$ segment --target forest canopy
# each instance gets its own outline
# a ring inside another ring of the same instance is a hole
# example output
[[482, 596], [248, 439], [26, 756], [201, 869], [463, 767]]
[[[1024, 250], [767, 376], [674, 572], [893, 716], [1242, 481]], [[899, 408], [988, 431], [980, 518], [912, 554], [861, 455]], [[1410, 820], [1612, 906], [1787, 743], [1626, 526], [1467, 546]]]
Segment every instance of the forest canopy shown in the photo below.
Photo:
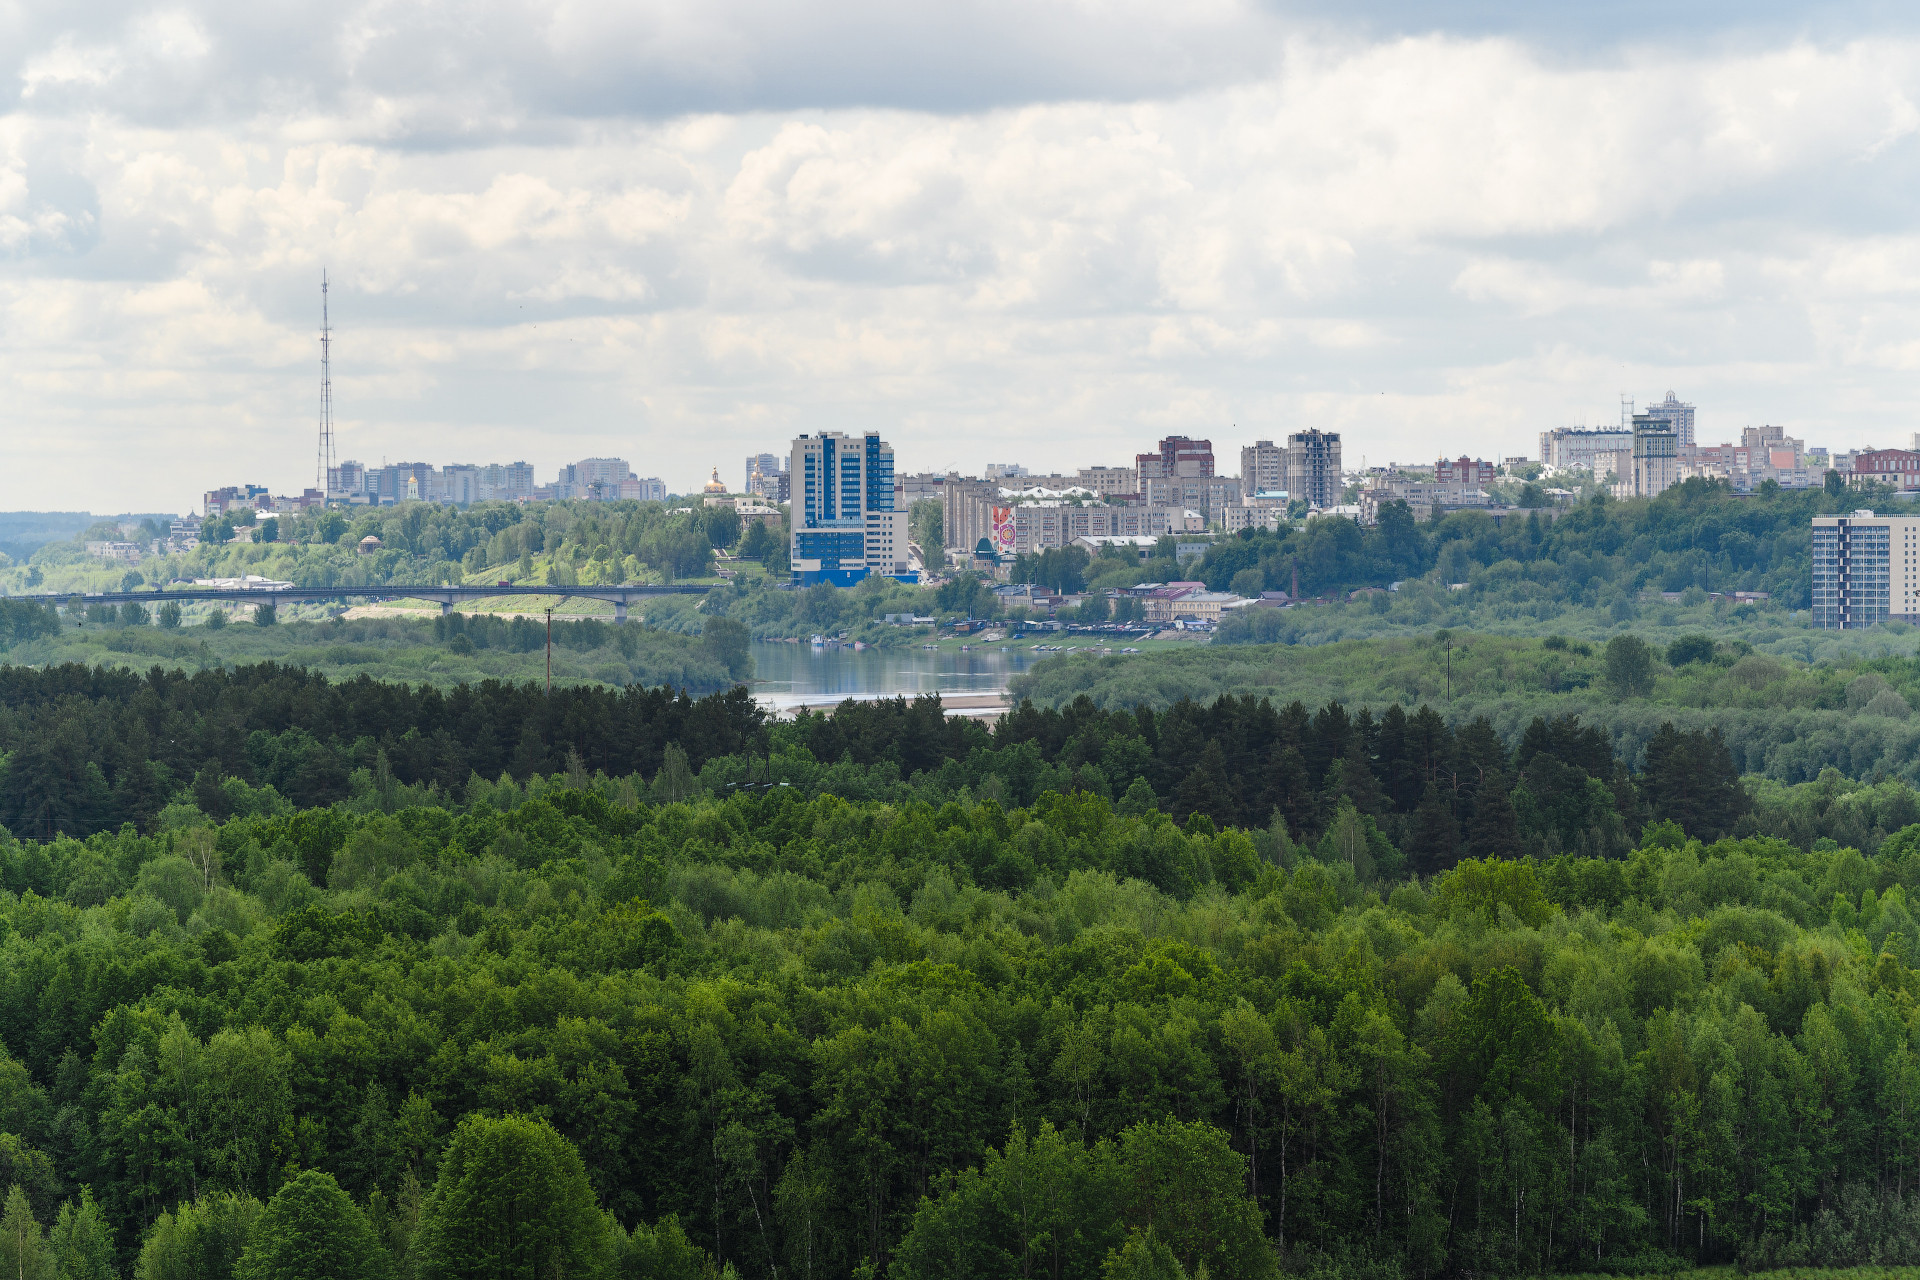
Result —
[[[852, 800], [795, 786], [720, 787], [724, 760], [691, 781], [667, 756], [655, 778], [579, 773], [469, 783], [459, 801], [392, 794], [371, 802], [212, 819], [179, 807], [159, 830], [0, 843], [0, 1147], [17, 1188], [7, 1232], [75, 1270], [91, 1257], [149, 1276], [196, 1275], [478, 1276], [558, 1269], [573, 1275], [921, 1276], [1173, 1274], [1259, 1276], [1285, 1266], [1410, 1275], [1920, 1262], [1919, 1023], [1920, 825], [1891, 832], [1874, 852], [1760, 836], [1690, 839], [1674, 820], [1650, 820], [1623, 856], [1471, 857], [1425, 878], [1384, 874], [1371, 829], [1298, 843], [1280, 826], [1248, 831], [1071, 786], [1002, 802], [994, 774], [943, 799]], [[1591, 748], [1551, 729], [1541, 751]]]

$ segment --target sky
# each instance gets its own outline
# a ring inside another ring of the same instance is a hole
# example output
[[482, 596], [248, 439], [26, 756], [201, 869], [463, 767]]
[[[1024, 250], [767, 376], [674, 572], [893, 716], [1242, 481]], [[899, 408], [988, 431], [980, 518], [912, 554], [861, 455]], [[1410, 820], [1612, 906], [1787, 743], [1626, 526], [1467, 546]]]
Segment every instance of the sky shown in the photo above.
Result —
[[532, 462], [543, 482], [565, 461], [610, 454], [682, 491], [811, 430], [881, 431], [904, 471], [1125, 464], [1165, 433], [1207, 437], [1228, 473], [1241, 445], [1311, 427], [1341, 431], [1348, 464], [1536, 453], [1543, 429], [1617, 421], [1622, 399], [1692, 401], [1704, 444], [1766, 422], [1830, 448], [1905, 446], [1920, 427], [1920, 18], [1912, 6], [1745, 4], [1162, 0], [500, 2], [495, 0], [0, 1], [0, 509], [188, 510], [207, 488], [250, 481], [291, 493], [315, 482], [321, 272], [328, 275], [338, 456], [367, 462]]

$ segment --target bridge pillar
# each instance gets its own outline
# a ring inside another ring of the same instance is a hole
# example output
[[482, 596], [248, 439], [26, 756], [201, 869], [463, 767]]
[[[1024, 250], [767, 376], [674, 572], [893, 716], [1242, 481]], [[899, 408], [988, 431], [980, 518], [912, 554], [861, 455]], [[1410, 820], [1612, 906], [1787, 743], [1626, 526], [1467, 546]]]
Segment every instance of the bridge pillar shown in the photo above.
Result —
[[615, 601], [615, 625], [625, 624], [628, 617], [628, 606], [625, 600]]
[[441, 616], [446, 617], [451, 611], [453, 607], [453, 600], [450, 598], [439, 602], [441, 610]]

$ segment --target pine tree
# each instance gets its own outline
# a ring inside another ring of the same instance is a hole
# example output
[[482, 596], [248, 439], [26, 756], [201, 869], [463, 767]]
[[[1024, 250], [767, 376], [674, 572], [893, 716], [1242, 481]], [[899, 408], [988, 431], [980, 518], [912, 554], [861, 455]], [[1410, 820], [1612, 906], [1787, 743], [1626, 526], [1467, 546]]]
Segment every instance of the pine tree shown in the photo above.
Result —
[[1485, 715], [1476, 717], [1455, 737], [1455, 765], [1459, 788], [1468, 797], [1474, 796], [1486, 778], [1493, 773], [1504, 771], [1508, 763], [1508, 751], [1489, 720]]
[[1731, 834], [1734, 823], [1750, 804], [1720, 730], [1678, 732], [1670, 722], [1664, 722], [1648, 743], [1640, 784], [1653, 820], [1676, 821], [1688, 835], [1707, 841]]
[[1428, 781], [1422, 793], [1420, 802], [1411, 820], [1407, 850], [1414, 872], [1429, 877], [1450, 868], [1458, 859], [1458, 830], [1450, 804], [1437, 786]]
[[1481, 858], [1518, 858], [1523, 851], [1518, 829], [1518, 819], [1511, 800], [1510, 788], [1501, 772], [1487, 774], [1480, 786], [1467, 832], [1467, 844], [1474, 855]]
[[1397, 703], [1389, 706], [1381, 718], [1378, 734], [1377, 774], [1394, 809], [1399, 812], [1407, 812], [1416, 807], [1421, 795], [1421, 773], [1412, 753], [1409, 741], [1409, 722], [1403, 708]]
[[[1329, 770], [1328, 799], [1337, 805], [1343, 797], [1362, 813], [1379, 814], [1386, 809], [1385, 797], [1368, 761], [1360, 750], [1357, 737], [1346, 755]], [[1338, 784], [1333, 781], [1337, 773], [1339, 778]]]
[[1236, 821], [1237, 811], [1224, 756], [1217, 742], [1210, 739], [1175, 793], [1174, 818], [1183, 821], [1194, 813], [1206, 814], [1222, 825]]

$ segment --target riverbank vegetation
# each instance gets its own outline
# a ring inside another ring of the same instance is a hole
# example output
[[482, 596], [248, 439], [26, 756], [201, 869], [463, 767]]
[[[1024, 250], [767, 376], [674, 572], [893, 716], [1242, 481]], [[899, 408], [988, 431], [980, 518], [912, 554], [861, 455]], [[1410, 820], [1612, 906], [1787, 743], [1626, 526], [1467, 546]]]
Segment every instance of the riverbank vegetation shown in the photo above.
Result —
[[[339, 680], [357, 677], [433, 685], [443, 689], [486, 681], [546, 681], [546, 620], [537, 614], [453, 614], [443, 617], [396, 612], [380, 617], [283, 619], [275, 609], [260, 619], [248, 605], [213, 607], [198, 606], [190, 616], [168, 615], [166, 602], [102, 607], [62, 615], [29, 601], [0, 600], [0, 662], [39, 667], [79, 664], [143, 671], [157, 664], [193, 672], [269, 662], [295, 666]], [[557, 684], [668, 685], [700, 694], [721, 690], [752, 674], [744, 626], [695, 614], [675, 629], [561, 613], [553, 623], [553, 679]], [[513, 602], [522, 611], [543, 602], [534, 597]]]
[[1911, 713], [1920, 702], [1920, 666], [1909, 639], [1898, 637], [1900, 654], [1861, 655], [1808, 662], [1773, 656], [1701, 631], [1651, 643], [1629, 632], [1599, 643], [1552, 636], [1536, 639], [1442, 631], [1419, 637], [1347, 641], [1320, 646], [1208, 646], [1118, 658], [1075, 655], [1044, 660], [1010, 681], [1017, 695], [1045, 706], [1061, 707], [1083, 696], [1102, 708], [1166, 707], [1182, 699], [1210, 702], [1227, 692], [1315, 706], [1337, 700], [1380, 713], [1388, 704], [1430, 703], [1454, 728], [1484, 716], [1506, 741], [1516, 740], [1534, 719], [1577, 716], [1626, 758], [1637, 759], [1665, 722], [1688, 731], [1719, 730], [1740, 772], [1787, 782], [1809, 781], [1831, 766], [1851, 777], [1898, 776], [1920, 781], [1920, 722]]

